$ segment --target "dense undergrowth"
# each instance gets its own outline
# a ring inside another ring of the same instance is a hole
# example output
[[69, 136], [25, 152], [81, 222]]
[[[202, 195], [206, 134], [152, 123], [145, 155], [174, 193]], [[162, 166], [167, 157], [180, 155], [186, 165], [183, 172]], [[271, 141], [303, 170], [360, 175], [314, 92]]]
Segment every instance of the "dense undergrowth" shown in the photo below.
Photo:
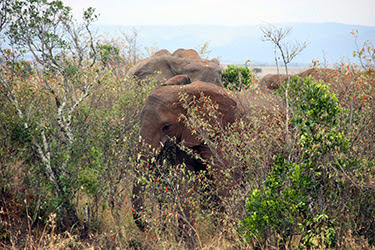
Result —
[[[309, 78], [291, 78], [289, 94], [290, 119], [288, 135], [285, 131], [284, 105], [275, 105], [285, 96], [282, 88], [277, 94], [255, 88], [258, 80], [252, 73], [249, 80], [239, 82], [241, 88], [230, 93], [239, 100], [246, 113], [227, 128], [212, 126], [218, 115], [211, 100], [203, 99], [184, 104], [190, 115], [178, 117], [198, 135], [215, 157], [203, 160], [190, 149], [179, 145], [169, 148], [173, 153], [180, 151], [191, 155], [204, 163], [207, 169], [199, 174], [189, 172], [184, 165], [175, 165], [168, 152], [163, 152], [164, 156], [156, 158], [155, 152], [150, 152], [146, 164], [140, 164], [139, 114], [148, 95], [156, 86], [151, 78], [140, 83], [126, 76], [126, 72], [138, 58], [139, 52], [134, 46], [123, 46], [117, 41], [96, 40], [85, 27], [72, 31], [69, 11], [59, 2], [49, 5], [37, 0], [38, 8], [60, 10], [60, 18], [48, 12], [24, 23], [16, 22], [20, 14], [10, 0], [3, 11], [2, 35], [13, 42], [10, 48], [1, 43], [0, 97], [0, 247], [13, 248], [113, 248], [156, 249], [193, 247], [198, 248], [239, 249], [256, 248], [372, 248], [375, 243], [375, 102], [374, 47], [368, 42], [353, 55], [361, 59], [361, 66], [343, 64], [319, 81]], [[131, 189], [136, 180], [147, 184], [146, 202], [149, 210], [143, 216], [149, 227], [148, 232], [141, 232], [134, 223], [131, 205]], [[73, 34], [71, 40], [59, 36], [61, 30], [53, 30], [57, 23]], [[200, 116], [194, 112], [196, 105], [206, 108], [210, 118]], [[227, 187], [220, 191], [230, 193], [216, 204], [218, 187]], [[86, 27], [96, 18], [90, 9], [85, 15]], [[35, 49], [34, 60], [26, 60], [22, 55]], [[74, 41], [74, 32], [82, 32], [83, 41]], [[39, 33], [34, 29], [49, 27], [48, 33]], [[180, 231], [181, 217], [187, 226], [185, 231]], [[46, 51], [40, 51], [37, 45], [45, 43]], [[14, 10], [14, 19], [4, 15]], [[262, 109], [269, 104], [273, 109]], [[49, 45], [56, 50], [47, 50]]]

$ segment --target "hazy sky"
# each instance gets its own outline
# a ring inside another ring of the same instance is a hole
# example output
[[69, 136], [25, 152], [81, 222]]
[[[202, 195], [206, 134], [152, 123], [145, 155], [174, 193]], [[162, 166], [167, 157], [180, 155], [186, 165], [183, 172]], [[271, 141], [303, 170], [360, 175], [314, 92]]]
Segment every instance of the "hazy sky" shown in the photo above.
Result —
[[375, 26], [375, 0], [255, 0], [154, 0], [63, 0], [67, 5], [72, 7], [75, 14], [81, 13], [83, 9], [90, 6], [95, 7], [100, 15], [98, 23], [103, 24], [130, 25], [171, 25], [194, 24], [231, 25], [250, 25], [263, 23], [308, 22], [334, 22], [348, 24]]

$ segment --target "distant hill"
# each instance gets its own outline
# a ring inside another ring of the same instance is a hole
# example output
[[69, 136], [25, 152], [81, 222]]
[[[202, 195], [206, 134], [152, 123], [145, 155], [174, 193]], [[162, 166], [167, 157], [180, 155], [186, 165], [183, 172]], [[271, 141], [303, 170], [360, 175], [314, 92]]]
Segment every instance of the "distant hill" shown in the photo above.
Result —
[[[119, 32], [130, 32], [135, 28], [138, 33], [138, 41], [143, 47], [150, 46], [155, 46], [161, 49], [169, 49], [172, 53], [175, 49], [182, 48], [197, 48], [209, 41], [209, 50], [212, 50], [210, 57], [218, 57], [222, 63], [234, 63], [241, 64], [250, 59], [252, 64], [261, 65], [265, 65], [274, 64], [274, 51], [271, 42], [262, 42], [262, 34], [259, 26], [212, 26], [198, 25], [176, 26], [113, 26], [97, 25], [98, 31], [107, 35], [115, 36]], [[293, 61], [294, 65], [308, 65], [314, 60], [318, 60], [323, 61], [324, 57], [330, 63], [336, 63], [340, 61], [345, 57], [352, 59], [351, 55], [355, 47], [354, 38], [350, 33], [354, 30], [358, 30], [360, 45], [366, 40], [375, 41], [375, 27], [349, 25], [334, 23], [293, 23], [289, 24], [278, 25], [278, 27], [292, 27], [292, 35], [286, 40], [290, 43], [308, 41], [309, 43], [308, 47]]]

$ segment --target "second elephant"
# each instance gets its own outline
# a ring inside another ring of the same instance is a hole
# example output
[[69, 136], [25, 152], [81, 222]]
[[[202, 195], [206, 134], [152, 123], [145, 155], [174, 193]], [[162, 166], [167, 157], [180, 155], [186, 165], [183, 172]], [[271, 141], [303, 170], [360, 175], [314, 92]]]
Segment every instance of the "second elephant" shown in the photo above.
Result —
[[131, 68], [128, 73], [129, 76], [135, 76], [141, 80], [151, 77], [155, 77], [157, 82], [160, 84], [177, 75], [185, 75], [189, 76], [192, 82], [200, 81], [210, 82], [222, 87], [221, 75], [222, 69], [217, 59], [207, 60], [209, 59], [202, 59], [195, 50], [189, 49], [177, 49], [173, 54], [166, 50], [159, 51], [152, 56], [140, 62]]

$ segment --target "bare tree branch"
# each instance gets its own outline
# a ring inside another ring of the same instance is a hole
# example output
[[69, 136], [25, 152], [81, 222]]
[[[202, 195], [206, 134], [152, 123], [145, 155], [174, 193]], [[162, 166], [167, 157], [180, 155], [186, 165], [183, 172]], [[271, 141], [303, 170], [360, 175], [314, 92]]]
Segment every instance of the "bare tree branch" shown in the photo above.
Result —
[[285, 89], [286, 109], [286, 123], [285, 125], [286, 141], [290, 147], [291, 141], [289, 133], [289, 115], [290, 111], [289, 104], [289, 95], [290, 79], [288, 69], [288, 64], [299, 54], [305, 49], [308, 43], [306, 41], [302, 44], [296, 43], [295, 45], [291, 45], [288, 43], [282, 43], [291, 33], [292, 28], [278, 28], [272, 24], [268, 24], [268, 26], [261, 26], [261, 31], [263, 34], [263, 41], [272, 42], [275, 46], [275, 59], [277, 67], [278, 73], [279, 71], [277, 52], [278, 50], [281, 56], [281, 57], [284, 64], [285, 72], [287, 76], [287, 85]]

